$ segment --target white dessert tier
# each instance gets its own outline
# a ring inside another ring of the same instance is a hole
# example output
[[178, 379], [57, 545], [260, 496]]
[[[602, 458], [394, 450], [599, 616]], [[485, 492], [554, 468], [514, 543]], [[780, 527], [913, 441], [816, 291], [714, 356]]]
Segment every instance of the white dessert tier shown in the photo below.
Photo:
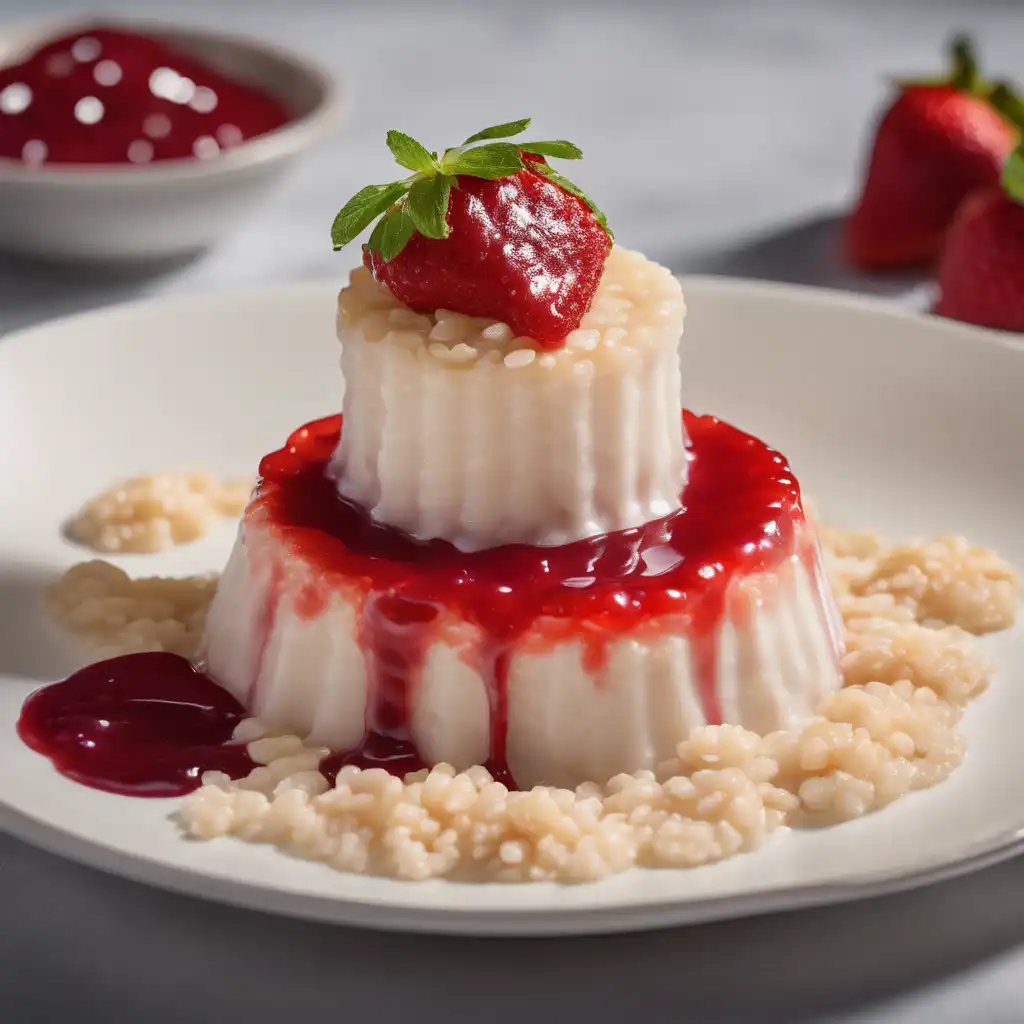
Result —
[[[736, 579], [728, 592], [722, 626], [703, 639], [691, 640], [680, 622], [645, 622], [642, 632], [611, 640], [601, 667], [590, 671], [581, 641], [550, 641], [541, 628], [522, 637], [510, 657], [507, 680], [507, 763], [520, 786], [548, 784], [571, 787], [585, 781], [603, 781], [618, 773], [652, 768], [673, 755], [677, 744], [694, 728], [706, 724], [707, 694], [695, 665], [716, 665], [712, 688], [722, 720], [763, 733], [793, 727], [812, 715], [822, 696], [840, 687], [841, 628], [809, 527], [802, 527], [797, 551], [771, 573]], [[321, 571], [296, 559], [259, 519], [245, 521], [209, 613], [204, 653], [208, 671], [262, 720], [343, 751], [356, 748], [373, 713], [373, 659], [359, 644], [363, 594], [332, 586], [328, 605], [314, 618], [297, 611], [311, 587], [320, 587]], [[438, 628], [413, 687], [409, 735], [426, 763], [448, 762], [461, 769], [485, 761], [491, 753], [492, 683], [479, 670], [482, 635], [472, 623], [450, 618]]]
[[422, 316], [403, 307], [361, 267], [340, 295], [338, 323], [345, 386], [343, 435], [332, 468], [340, 493], [372, 510], [374, 517], [421, 538], [443, 537], [466, 551], [508, 543], [552, 545], [642, 524], [678, 508], [686, 471], [685, 442], [679, 419], [680, 390], [679, 345], [685, 311], [680, 285], [670, 272], [636, 253], [614, 247], [592, 307], [561, 350], [545, 353], [531, 339], [513, 337], [507, 325], [446, 312]]

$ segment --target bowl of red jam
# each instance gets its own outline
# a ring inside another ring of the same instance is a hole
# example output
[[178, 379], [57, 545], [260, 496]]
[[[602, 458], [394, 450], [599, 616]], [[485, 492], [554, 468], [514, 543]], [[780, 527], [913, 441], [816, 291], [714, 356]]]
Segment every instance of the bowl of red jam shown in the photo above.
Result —
[[272, 44], [209, 30], [159, 24], [81, 23], [0, 31], [0, 251], [59, 260], [130, 261], [182, 257], [201, 252], [245, 219], [300, 155], [324, 139], [334, 129], [342, 109], [338, 85], [330, 74], [309, 61]]

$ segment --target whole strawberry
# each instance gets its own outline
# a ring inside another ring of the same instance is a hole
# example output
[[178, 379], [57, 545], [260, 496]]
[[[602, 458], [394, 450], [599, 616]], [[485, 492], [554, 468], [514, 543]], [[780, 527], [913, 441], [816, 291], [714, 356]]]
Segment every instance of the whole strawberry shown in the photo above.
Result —
[[898, 96], [883, 116], [876, 130], [868, 171], [859, 201], [845, 227], [844, 248], [850, 261], [861, 268], [874, 269], [922, 265], [932, 262], [940, 251], [946, 230], [963, 198], [976, 189], [997, 183], [1004, 161], [1018, 141], [1024, 122], [1020, 100], [1004, 82], [996, 85], [982, 81], [968, 41], [961, 37], [952, 43], [953, 69], [948, 79], [902, 83]]
[[391, 130], [386, 140], [397, 162], [414, 173], [402, 181], [364, 188], [340, 211], [331, 231], [335, 249], [341, 249], [383, 213], [364, 248], [364, 264], [403, 304], [419, 312], [443, 309], [504, 322], [517, 334], [531, 337], [545, 348], [560, 348], [566, 336], [579, 326], [594, 297], [611, 245], [611, 235], [602, 212], [574, 185], [553, 170], [544, 158], [580, 159], [581, 151], [568, 141], [553, 141], [516, 144], [502, 141], [527, 129], [529, 118], [489, 128], [470, 137], [461, 147], [447, 150], [440, 158], [406, 135]]
[[967, 199], [958, 212], [947, 238], [939, 269], [940, 296], [937, 308], [939, 314], [987, 327], [1024, 332], [1024, 148], [1022, 144], [1007, 161], [1001, 184], [984, 190]]

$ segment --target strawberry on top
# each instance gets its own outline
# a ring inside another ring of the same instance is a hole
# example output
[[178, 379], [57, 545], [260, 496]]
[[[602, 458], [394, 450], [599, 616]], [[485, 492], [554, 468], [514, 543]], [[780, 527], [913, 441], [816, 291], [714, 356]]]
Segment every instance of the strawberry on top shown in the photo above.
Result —
[[959, 211], [950, 230], [939, 268], [940, 299], [937, 308], [939, 314], [987, 327], [1024, 332], [1024, 147], [1024, 143], [1008, 158], [1000, 185], [983, 190], [968, 199]]
[[544, 348], [559, 349], [567, 335], [578, 328], [594, 297], [613, 240], [604, 216], [580, 189], [549, 166], [547, 158], [580, 159], [582, 152], [566, 140], [515, 144], [504, 140], [524, 132], [531, 121], [525, 119], [482, 130], [439, 157], [405, 134], [389, 131], [386, 143], [399, 164], [414, 173], [403, 180], [362, 189], [340, 211], [331, 230], [334, 247], [340, 250], [379, 217], [364, 251], [364, 264], [406, 307], [423, 312], [444, 309], [506, 323], [516, 334], [531, 337]]
[[945, 234], [960, 202], [974, 189], [997, 184], [1003, 163], [1024, 130], [1024, 105], [1008, 84], [985, 81], [980, 75], [969, 41], [961, 36], [952, 43], [953, 69], [948, 78], [899, 82], [900, 92], [878, 124], [862, 194], [845, 228], [844, 247], [850, 261], [861, 268], [874, 269], [921, 265], [932, 262], [940, 251]]

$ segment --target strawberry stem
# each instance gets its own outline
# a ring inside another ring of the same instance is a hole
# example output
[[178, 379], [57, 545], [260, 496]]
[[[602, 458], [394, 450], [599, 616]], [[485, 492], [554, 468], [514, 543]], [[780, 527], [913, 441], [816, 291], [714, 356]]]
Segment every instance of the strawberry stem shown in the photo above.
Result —
[[946, 76], [898, 77], [894, 80], [898, 88], [925, 87], [951, 87], [987, 99], [992, 87], [982, 78], [973, 42], [966, 34], [960, 33], [953, 37], [948, 46], [950, 62], [950, 71]]
[[959, 34], [952, 39], [950, 46], [950, 52], [952, 64], [952, 69], [949, 81], [952, 86], [963, 91], [975, 93], [981, 91], [981, 83], [977, 61], [971, 39], [966, 34]]

